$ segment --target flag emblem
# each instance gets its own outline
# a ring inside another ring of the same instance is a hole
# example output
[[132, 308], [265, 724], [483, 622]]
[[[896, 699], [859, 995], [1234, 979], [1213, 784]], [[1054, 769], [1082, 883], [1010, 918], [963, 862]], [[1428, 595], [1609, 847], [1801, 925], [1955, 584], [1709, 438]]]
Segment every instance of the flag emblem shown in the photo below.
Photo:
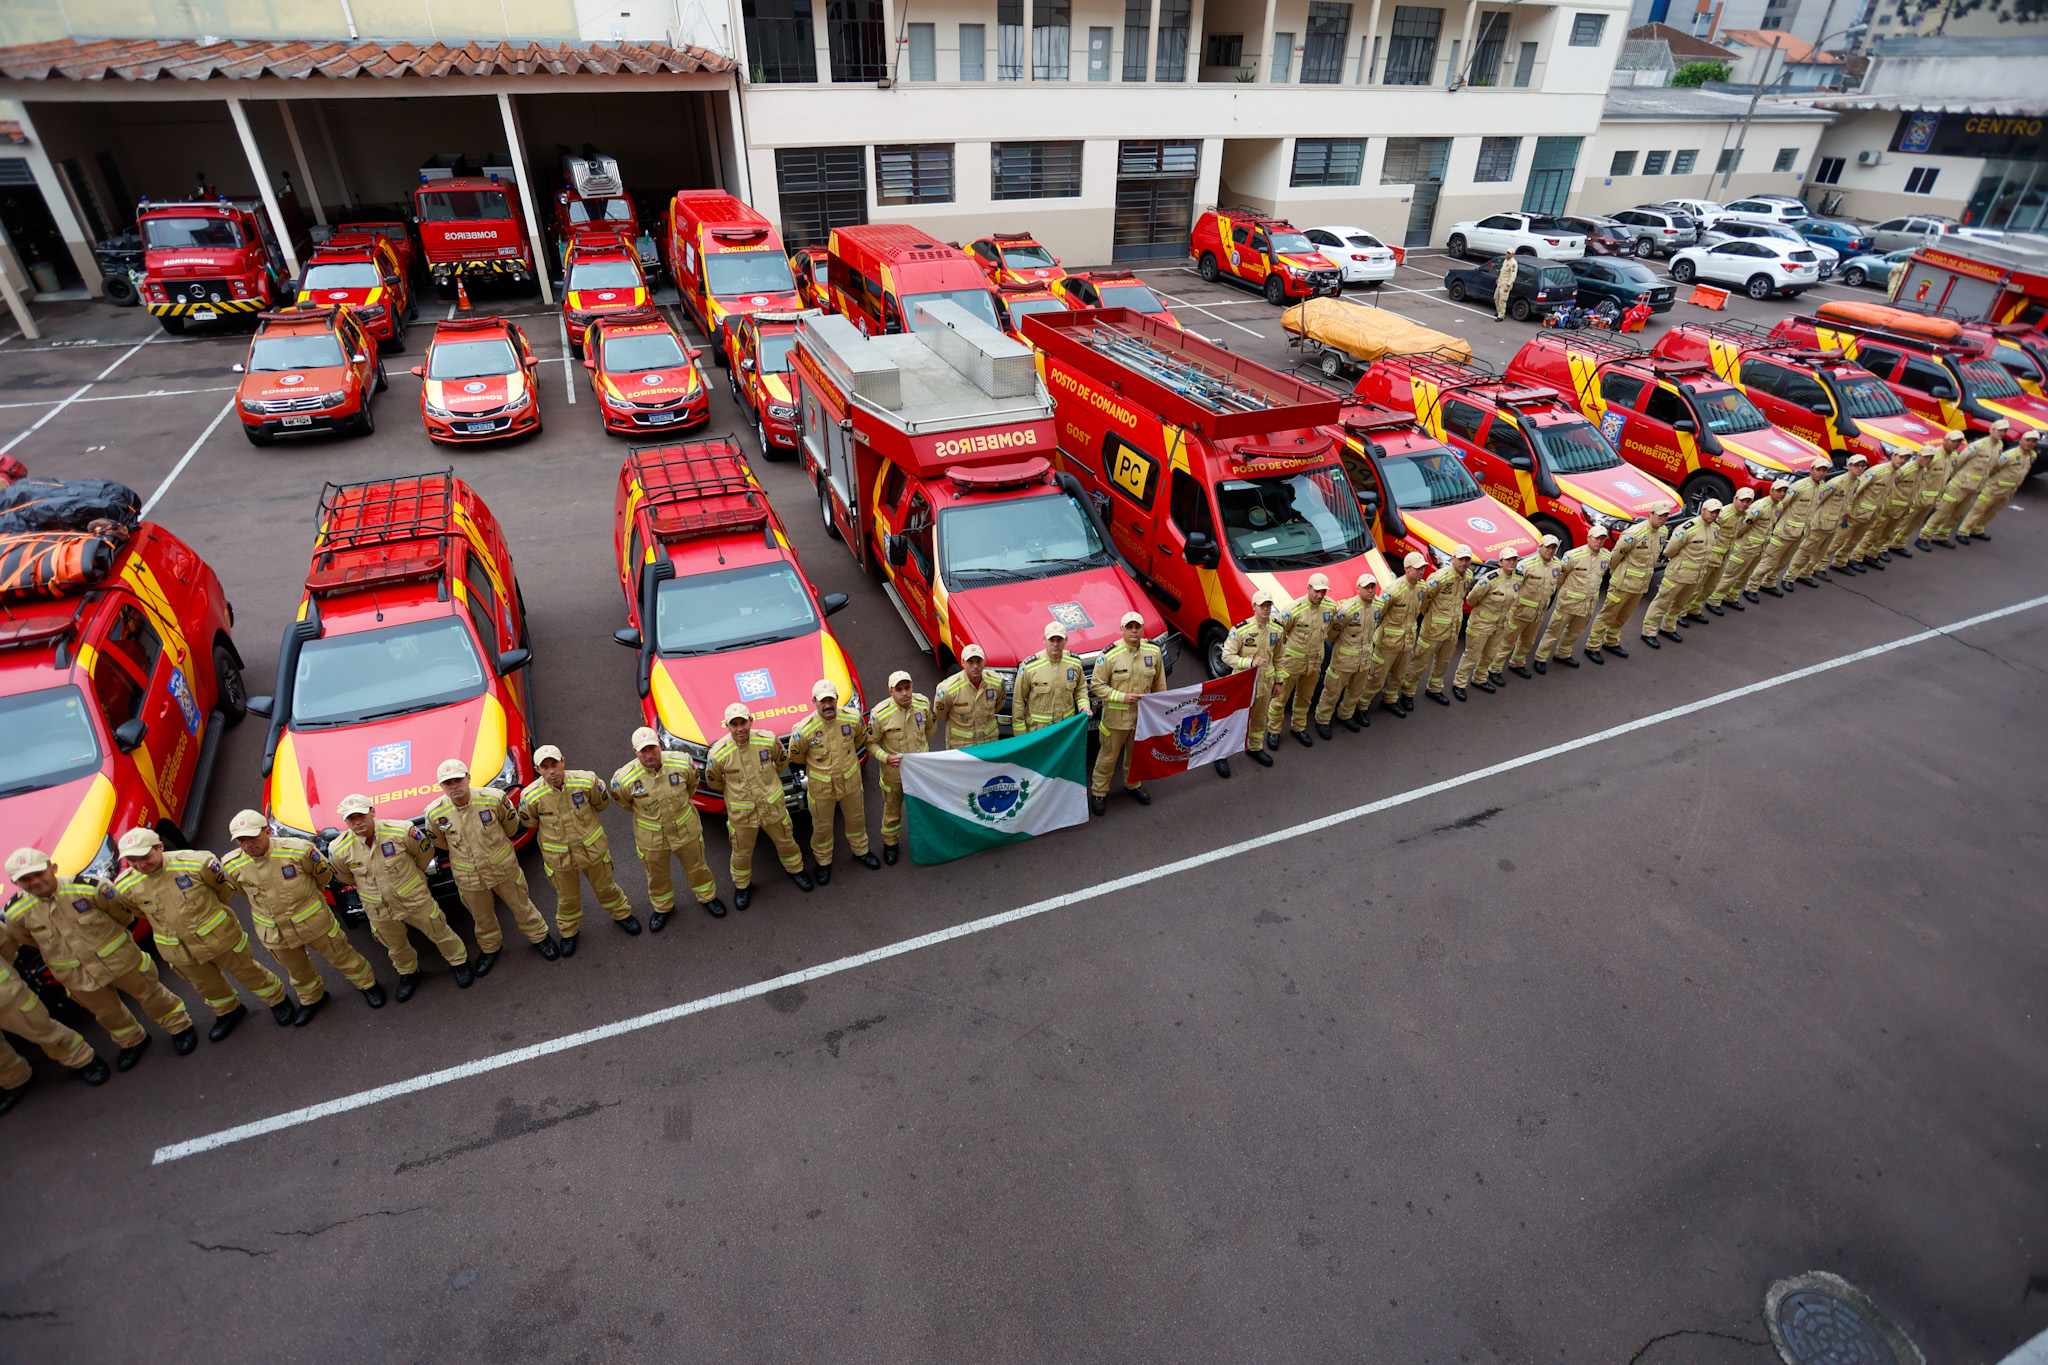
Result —
[[766, 669], [754, 669], [734, 675], [734, 680], [740, 699], [748, 702], [774, 697], [775, 689], [770, 672]]
[[410, 741], [399, 741], [371, 747], [368, 752], [367, 763], [367, 775], [369, 780], [375, 781], [408, 774], [410, 770]]
[[1211, 727], [1211, 716], [1205, 711], [1187, 717], [1180, 721], [1173, 734], [1173, 743], [1184, 755], [1202, 748]]
[[1007, 774], [1000, 774], [990, 778], [979, 788], [968, 795], [967, 805], [970, 815], [988, 824], [1004, 823], [1021, 815], [1029, 796], [1032, 784], [1027, 780], [1022, 781]]

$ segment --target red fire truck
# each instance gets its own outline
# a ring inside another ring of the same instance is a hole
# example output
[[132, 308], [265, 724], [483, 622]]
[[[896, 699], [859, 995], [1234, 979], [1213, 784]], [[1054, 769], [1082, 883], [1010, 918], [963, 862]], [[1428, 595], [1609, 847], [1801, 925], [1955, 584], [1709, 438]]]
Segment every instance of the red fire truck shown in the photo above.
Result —
[[423, 166], [414, 198], [419, 234], [431, 278], [444, 297], [453, 297], [459, 283], [493, 280], [521, 286], [536, 282], [535, 255], [518, 208], [516, 187], [509, 169], [490, 167], [475, 175], [459, 160], [450, 164]]
[[924, 304], [910, 334], [867, 338], [843, 316], [807, 313], [800, 324], [792, 374], [797, 392], [801, 458], [816, 485], [827, 532], [844, 540], [860, 562], [885, 574], [885, 588], [917, 640], [948, 671], [968, 643], [981, 645], [990, 666], [1009, 678], [1020, 663], [1043, 647], [1043, 626], [1055, 618], [1068, 628], [1068, 647], [1086, 662], [1117, 639], [1122, 615], [1134, 609], [1146, 616], [1148, 637], [1162, 638], [1164, 626], [1075, 478], [1055, 473], [1053, 412], [1030, 349], [948, 300]]
[[643, 273], [651, 280], [661, 267], [653, 235], [642, 232], [634, 203], [626, 192], [616, 160], [586, 145], [581, 154], [562, 154], [562, 187], [556, 194], [553, 230], [558, 264], [565, 270], [571, 247], [619, 242], [636, 255]]
[[912, 327], [918, 304], [947, 300], [957, 304], [992, 327], [1004, 327], [1002, 308], [980, 265], [964, 251], [945, 244], [911, 224], [866, 224], [834, 229], [829, 240], [829, 275], [832, 307], [869, 336], [900, 332]]
[[286, 304], [292, 296], [285, 286], [288, 271], [261, 203], [231, 201], [223, 197], [213, 200], [154, 203], [144, 198], [139, 205], [137, 227], [145, 253], [141, 299], [167, 333], [182, 333], [189, 323], [215, 321], [230, 314], [252, 315]]
[[668, 208], [664, 236], [667, 267], [687, 312], [712, 343], [716, 364], [725, 364], [725, 345], [719, 329], [725, 316], [763, 311], [789, 311], [801, 307], [789, 260], [771, 224], [746, 203], [723, 191], [690, 190], [677, 193]]

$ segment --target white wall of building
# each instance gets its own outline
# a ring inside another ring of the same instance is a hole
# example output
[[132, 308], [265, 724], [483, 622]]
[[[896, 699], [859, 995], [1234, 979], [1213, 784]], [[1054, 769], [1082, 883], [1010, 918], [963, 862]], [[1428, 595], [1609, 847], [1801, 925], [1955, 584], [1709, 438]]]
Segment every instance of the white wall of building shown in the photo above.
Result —
[[[1838, 212], [1876, 222], [1911, 213], [1957, 217], [1977, 184], [1985, 164], [1982, 158], [1937, 156], [1887, 151], [1901, 116], [1897, 111], [1844, 112], [1821, 140], [1817, 154], [1819, 159], [1840, 158], [1845, 162], [1835, 183], [1816, 187], [1817, 192], [1844, 194]], [[1906, 186], [1915, 169], [1937, 169], [1932, 193], [1906, 193]], [[1866, 153], [1875, 156], [1875, 164], [1865, 164], [1861, 159]]]
[[[1743, 144], [1743, 154], [1725, 192], [1716, 169], [1722, 149], [1735, 147], [1740, 120], [1610, 120], [1603, 123], [1592, 149], [1581, 161], [1586, 173], [1573, 206], [1584, 212], [1598, 214], [1673, 198], [1703, 198], [1724, 202], [1750, 194], [1771, 193], [1801, 196], [1826, 124], [1823, 120], [1804, 121], [1754, 120]], [[1695, 150], [1694, 171], [1681, 175], [1670, 172], [1678, 151]], [[1617, 152], [1635, 152], [1632, 173], [1611, 175]], [[1668, 152], [1663, 174], [1645, 174], [1650, 152]], [[1773, 171], [1782, 150], [1792, 151], [1792, 170]]]

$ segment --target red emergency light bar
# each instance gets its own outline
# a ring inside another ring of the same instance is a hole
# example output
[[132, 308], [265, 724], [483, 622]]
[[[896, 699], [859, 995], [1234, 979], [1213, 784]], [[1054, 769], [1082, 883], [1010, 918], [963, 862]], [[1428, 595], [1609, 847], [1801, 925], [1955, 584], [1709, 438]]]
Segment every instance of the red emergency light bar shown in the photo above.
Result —
[[987, 491], [1026, 486], [1040, 482], [1051, 472], [1050, 462], [1042, 457], [1035, 457], [1022, 462], [978, 467], [950, 466], [944, 474], [961, 492]]
[[315, 596], [331, 595], [400, 582], [438, 580], [446, 570], [446, 558], [440, 553], [394, 559], [364, 560], [343, 566], [320, 569], [309, 573], [306, 580], [307, 590]]

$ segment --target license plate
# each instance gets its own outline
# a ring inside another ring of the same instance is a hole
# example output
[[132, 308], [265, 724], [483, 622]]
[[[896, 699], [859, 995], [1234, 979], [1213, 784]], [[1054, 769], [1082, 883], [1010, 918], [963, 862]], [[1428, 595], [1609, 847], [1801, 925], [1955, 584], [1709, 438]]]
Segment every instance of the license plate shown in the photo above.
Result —
[[656, 413], [646, 415], [645, 420], [649, 425], [665, 425], [675, 420], [675, 413]]
[[467, 433], [486, 433], [495, 430], [495, 422], [473, 422], [465, 424], [464, 429]]
[[188, 315], [191, 320], [205, 322], [217, 320], [218, 314], [213, 310], [208, 309], [204, 310], [194, 310]]
[[281, 425], [285, 427], [308, 427], [313, 423], [313, 417], [306, 415], [297, 415], [295, 416], [286, 416], [281, 419]]

